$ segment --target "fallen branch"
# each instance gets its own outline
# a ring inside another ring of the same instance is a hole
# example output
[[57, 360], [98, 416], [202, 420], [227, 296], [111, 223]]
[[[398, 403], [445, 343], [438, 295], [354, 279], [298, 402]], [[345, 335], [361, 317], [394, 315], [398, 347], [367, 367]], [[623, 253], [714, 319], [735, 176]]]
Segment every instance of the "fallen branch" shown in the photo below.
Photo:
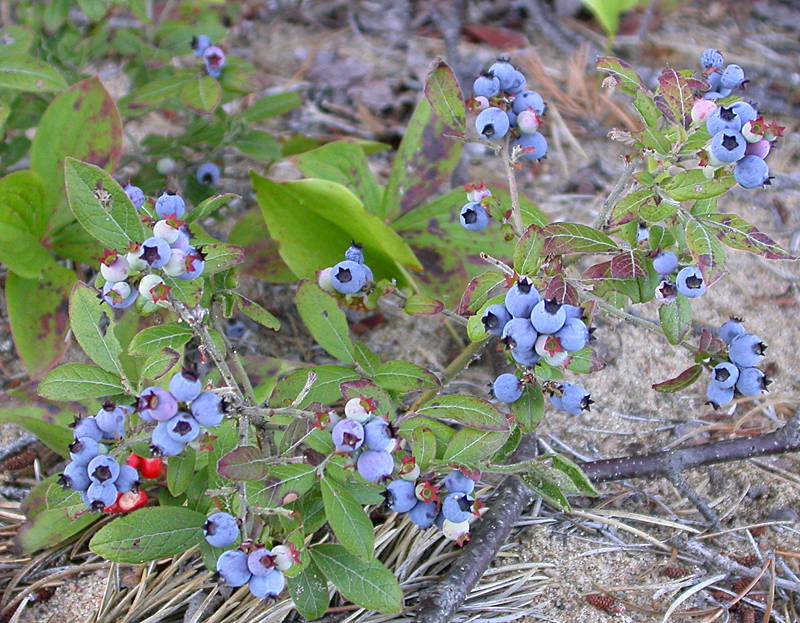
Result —
[[[502, 484], [488, 511], [472, 534], [473, 538], [454, 561], [449, 571], [419, 604], [415, 620], [419, 623], [443, 623], [450, 621], [469, 593], [494, 559], [524, 510], [532, 499], [532, 493], [515, 477], [509, 477]], [[593, 482], [605, 482], [638, 478], [674, 477], [687, 470], [704, 466], [790, 452], [800, 451], [800, 410], [780, 429], [764, 435], [714, 442], [697, 446], [626, 457], [589, 462], [580, 465], [584, 472]], [[521, 448], [516, 459], [523, 460], [532, 456], [527, 449]]]

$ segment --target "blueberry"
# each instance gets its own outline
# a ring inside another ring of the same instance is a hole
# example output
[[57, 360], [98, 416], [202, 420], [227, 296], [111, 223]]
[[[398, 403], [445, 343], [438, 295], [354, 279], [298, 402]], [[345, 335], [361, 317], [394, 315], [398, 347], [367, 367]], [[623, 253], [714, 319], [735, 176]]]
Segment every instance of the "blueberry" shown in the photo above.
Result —
[[88, 475], [91, 480], [96, 483], [114, 482], [117, 478], [120, 472], [120, 466], [114, 459], [107, 455], [98, 455], [91, 459], [87, 466]]
[[126, 493], [134, 489], [139, 485], [140, 479], [138, 471], [132, 466], [126, 464], [120, 466], [119, 473], [114, 483], [119, 493]]
[[472, 514], [472, 501], [466, 493], [451, 493], [445, 497], [442, 506], [442, 514], [446, 520], [457, 523], [468, 521]]
[[755, 121], [759, 116], [758, 112], [750, 103], [743, 101], [739, 101], [731, 104], [731, 107], [741, 121], [741, 127], [743, 127], [746, 123]]
[[743, 158], [747, 144], [741, 133], [735, 130], [722, 130], [714, 135], [711, 141], [711, 153], [718, 161], [726, 164], [735, 162]]
[[531, 161], [538, 161], [542, 159], [546, 156], [548, 149], [547, 139], [539, 132], [531, 134], [524, 134], [511, 143], [512, 151], [514, 147], [519, 147], [522, 154], [520, 159]]
[[517, 115], [515, 121], [519, 131], [523, 134], [533, 134], [539, 130], [540, 122], [538, 115], [533, 110], [524, 110]]
[[272, 599], [276, 599], [284, 589], [286, 583], [284, 575], [278, 569], [274, 569], [265, 575], [261, 576], [253, 576], [250, 581], [248, 587], [251, 594], [258, 599], [263, 600]]
[[230, 514], [223, 512], [216, 512], [208, 517], [203, 527], [205, 539], [212, 547], [225, 548], [234, 544], [239, 536], [239, 528], [236, 519]]
[[489, 140], [495, 141], [499, 141], [508, 133], [510, 125], [509, 118], [505, 111], [499, 108], [490, 106], [478, 114], [475, 122], [475, 126], [478, 134]]
[[518, 115], [525, 110], [531, 110], [540, 116], [544, 114], [546, 106], [540, 94], [534, 91], [523, 91], [523, 92], [515, 96], [512, 107], [513, 112]]
[[491, 98], [496, 96], [500, 90], [500, 81], [496, 76], [487, 73], [480, 76], [473, 82], [473, 95], [476, 97], [483, 96], [481, 97]]
[[646, 223], [639, 222], [637, 232], [637, 243], [640, 244], [649, 240], [649, 229]]
[[507, 323], [511, 320], [511, 316], [504, 305], [498, 304], [494, 304], [487, 308], [482, 315], [481, 320], [486, 332], [497, 337], [502, 337], [503, 329]]
[[202, 254], [197, 250], [193, 248], [189, 248], [189, 250], [185, 252], [185, 260], [184, 271], [179, 277], [180, 280], [188, 281], [196, 279], [202, 275], [205, 263]]
[[155, 212], [160, 219], [166, 219], [171, 217], [177, 220], [181, 219], [185, 213], [186, 208], [183, 199], [172, 191], [166, 191], [156, 200], [155, 207]]
[[562, 328], [566, 320], [566, 313], [562, 305], [558, 303], [555, 299], [547, 299], [539, 302], [533, 309], [531, 313], [531, 323], [538, 333], [551, 334], [555, 333]]
[[106, 402], [98, 412], [95, 417], [96, 425], [101, 431], [104, 439], [117, 439], [123, 437], [126, 419], [128, 411], [126, 408], [117, 406], [112, 403]]
[[729, 358], [735, 365], [741, 368], [758, 366], [764, 359], [764, 353], [767, 347], [761, 339], [756, 335], [744, 333], [733, 338], [729, 345]]
[[715, 49], [710, 48], [703, 51], [701, 55], [700, 62], [704, 69], [717, 68], [721, 68], [724, 63], [724, 58], [721, 52]]
[[178, 407], [175, 397], [169, 392], [158, 387], [149, 387], [142, 392], [137, 400], [136, 410], [145, 421], [155, 420], [162, 422], [169, 420], [177, 413]]
[[731, 89], [724, 89], [720, 88], [715, 91], [709, 91], [705, 93], [703, 97], [704, 99], [713, 101], [724, 98], [729, 96], [731, 92]]
[[207, 48], [211, 47], [212, 43], [211, 39], [206, 35], [200, 34], [202, 35], [194, 36], [192, 37], [191, 46], [195, 56], [201, 58], [203, 54]]
[[678, 261], [676, 254], [670, 251], [661, 251], [653, 260], [653, 267], [656, 272], [661, 275], [668, 275], [672, 273], [677, 269]]
[[517, 318], [528, 318], [534, 307], [541, 299], [540, 294], [527, 277], [523, 277], [518, 280], [516, 284], [510, 288], [506, 294], [504, 303], [508, 313]]
[[178, 230], [178, 234], [175, 240], [170, 246], [174, 249], [179, 249], [187, 253], [191, 249], [190, 242], [190, 237], [186, 232], [182, 230]]
[[590, 397], [590, 395], [583, 387], [567, 383], [564, 383], [559, 386], [563, 395], [559, 396], [555, 395], [551, 397], [551, 403], [558, 409], [572, 415], [577, 416], [586, 410], [590, 410], [590, 406], [593, 402]]
[[357, 461], [357, 470], [364, 479], [370, 482], [376, 483], [385, 478], [391, 476], [394, 469], [394, 463], [391, 453], [383, 451], [366, 450], [360, 455]]
[[219, 182], [221, 173], [219, 168], [216, 164], [209, 162], [205, 162], [199, 166], [196, 172], [196, 178], [199, 183], [208, 186], [216, 186]]
[[191, 415], [187, 413], [179, 413], [166, 423], [167, 434], [175, 441], [185, 445], [197, 439], [200, 434], [200, 428], [196, 419]]
[[519, 94], [525, 90], [527, 85], [525, 76], [516, 69], [511, 83], [505, 90], [508, 94], [513, 95]]
[[351, 453], [361, 447], [364, 441], [364, 427], [357, 421], [350, 419], [345, 419], [336, 423], [331, 432], [332, 438], [337, 452], [342, 453]]
[[498, 61], [491, 65], [487, 73], [494, 76], [498, 79], [500, 90], [507, 91], [514, 84], [516, 77], [516, 69], [507, 59], [499, 59]]
[[583, 310], [581, 307], [565, 303], [561, 306], [564, 310], [567, 319], [573, 318], [583, 320]]
[[395, 446], [395, 442], [388, 424], [384, 419], [376, 418], [368, 422], [364, 428], [364, 443], [370, 450], [391, 452]]
[[517, 122], [518, 118], [516, 114], [513, 111], [509, 110], [505, 112], [508, 118], [509, 126], [513, 128], [517, 126]]
[[523, 389], [520, 380], [513, 374], [509, 373], [505, 373], [498, 376], [493, 383], [492, 390], [496, 399], [509, 404], [516, 402], [521, 397]]
[[169, 260], [171, 255], [171, 249], [168, 242], [161, 238], [153, 236], [144, 241], [140, 247], [139, 254], [139, 258], [148, 264], [151, 268], [155, 269], [163, 267]]
[[589, 338], [589, 331], [585, 324], [582, 320], [574, 318], [567, 318], [562, 328], [558, 330], [555, 334], [564, 349], [569, 352], [576, 352], [584, 348], [588, 342]]
[[726, 405], [733, 400], [734, 394], [733, 387], [724, 388], [714, 381], [711, 381], [708, 386], [706, 393], [707, 401], [716, 409]]
[[753, 189], [762, 187], [769, 182], [769, 168], [765, 161], [761, 158], [755, 155], [745, 155], [741, 160], [737, 162], [734, 168], [734, 177], [737, 183], [742, 187], [746, 189]]
[[452, 493], [463, 493], [468, 494], [472, 493], [475, 487], [475, 482], [459, 470], [452, 470], [444, 480], [444, 484], [447, 490]]
[[759, 396], [762, 392], [767, 391], [767, 387], [770, 382], [763, 372], [757, 368], [753, 367], [744, 367], [739, 370], [739, 375], [735, 387], [738, 392], [744, 396]]
[[117, 498], [118, 492], [113, 482], [94, 482], [88, 486], [86, 493], [86, 500], [91, 510], [100, 511], [114, 504]]
[[523, 350], [512, 348], [509, 352], [516, 363], [529, 368], [534, 366], [541, 360], [541, 356], [532, 349], [527, 350]]
[[484, 230], [490, 224], [490, 218], [488, 213], [484, 207], [479, 203], [470, 202], [464, 205], [461, 210], [459, 217], [461, 225], [469, 231], [476, 232]]
[[688, 298], [697, 298], [706, 293], [706, 287], [702, 273], [696, 266], [687, 266], [679, 271], [677, 276], [675, 285], [678, 293]]
[[345, 260], [335, 265], [332, 270], [331, 277], [331, 283], [334, 289], [341, 294], [350, 295], [355, 294], [361, 290], [366, 283], [366, 274], [363, 265], [349, 260]]
[[502, 340], [509, 348], [523, 352], [530, 351], [534, 346], [538, 336], [531, 323], [527, 318], [514, 318], [505, 325], [502, 335]]
[[203, 52], [203, 58], [207, 73], [213, 78], [219, 78], [221, 71], [225, 64], [225, 54], [218, 46], [210, 46]]
[[409, 520], [421, 529], [426, 529], [432, 526], [438, 514], [438, 510], [436, 502], [431, 501], [427, 502], [420, 500], [416, 504], [409, 512]]
[[715, 366], [712, 371], [712, 379], [720, 388], [725, 389], [731, 388], [735, 385], [739, 375], [739, 370], [736, 365], [728, 362], [722, 362]]
[[224, 552], [217, 560], [217, 571], [228, 586], [240, 587], [248, 583], [252, 576], [248, 568], [247, 562], [248, 556], [243, 552], [239, 550], [229, 550]]
[[73, 461], [66, 464], [61, 480], [62, 483], [72, 489], [78, 491], [86, 491], [92, 481], [89, 477], [86, 464]]
[[386, 495], [387, 505], [391, 511], [399, 513], [405, 513], [409, 511], [416, 505], [417, 501], [414, 483], [406, 480], [394, 480], [387, 486]]
[[259, 547], [250, 553], [247, 560], [248, 568], [253, 576], [265, 576], [275, 569], [275, 562], [271, 551], [263, 547]]
[[141, 209], [145, 202], [145, 196], [142, 189], [129, 183], [125, 186], [124, 191], [133, 205], [137, 211]]
[[198, 376], [193, 372], [188, 370], [185, 370], [173, 376], [169, 383], [169, 390], [178, 402], [190, 402], [194, 400], [199, 396], [202, 386]]
[[736, 109], [732, 106], [727, 107], [723, 106], [716, 108], [709, 116], [706, 121], [706, 127], [711, 137], [724, 130], [740, 131], [744, 122], [743, 122]]
[[745, 329], [743, 324], [740, 320], [732, 318], [724, 323], [720, 328], [718, 334], [720, 338], [727, 344], [729, 344], [736, 337], [745, 333]]
[[440, 512], [439, 512], [436, 517], [434, 521], [434, 525], [439, 531], [443, 530], [445, 519], [444, 515]]
[[86, 465], [100, 453], [100, 447], [99, 442], [91, 437], [79, 437], [69, 445], [70, 458], [74, 462], [79, 464]]
[[125, 309], [131, 306], [135, 301], [139, 294], [136, 290], [131, 288], [127, 282], [117, 282], [115, 283], [107, 282], [103, 285], [102, 292], [103, 300], [114, 309]]
[[720, 83], [722, 88], [729, 89], [739, 88], [745, 80], [745, 75], [743, 70], [739, 65], [733, 64], [729, 64], [722, 73]]
[[152, 432], [151, 439], [151, 450], [156, 456], [163, 457], [177, 456], [183, 452], [185, 445], [179, 441], [177, 441], [169, 434], [168, 427], [168, 422], [161, 422], [158, 423]]
[[763, 160], [768, 156], [771, 150], [772, 143], [768, 140], [763, 138], [755, 142], [749, 142], [745, 151], [745, 157], [750, 156], [755, 156]]
[[200, 425], [207, 428], [213, 428], [219, 425], [223, 418], [222, 399], [216, 394], [212, 392], [203, 392], [191, 402], [190, 407], [191, 413]]
[[364, 256], [363, 247], [359, 244], [353, 242], [344, 253], [344, 259], [360, 264], [364, 264]]
[[95, 417], [87, 417], [76, 421], [73, 426], [73, 434], [76, 439], [82, 437], [89, 437], [99, 442], [103, 437], [103, 433], [98, 425]]

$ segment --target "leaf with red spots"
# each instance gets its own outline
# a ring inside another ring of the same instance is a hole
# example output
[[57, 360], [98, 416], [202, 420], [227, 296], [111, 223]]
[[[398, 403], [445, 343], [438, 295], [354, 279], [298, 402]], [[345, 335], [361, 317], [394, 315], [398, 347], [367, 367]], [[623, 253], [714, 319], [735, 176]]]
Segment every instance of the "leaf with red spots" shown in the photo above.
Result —
[[505, 276], [495, 271], [487, 271], [471, 280], [467, 286], [456, 310], [458, 314], [467, 315], [476, 311], [482, 307], [488, 299], [492, 291], [497, 287], [505, 283]]
[[605, 234], [589, 226], [575, 223], [555, 222], [543, 228], [541, 234], [545, 238], [544, 253], [549, 256], [562, 255], [574, 253], [600, 253], [617, 252], [618, 248], [614, 241]]
[[122, 148], [122, 122], [115, 103], [98, 78], [94, 77], [76, 83], [53, 99], [41, 119], [31, 146], [31, 169], [47, 182], [46, 187], [49, 201], [55, 202], [60, 195], [64, 185], [63, 167], [64, 159], [68, 156], [96, 165], [108, 171], [113, 171], [120, 159]]
[[596, 67], [598, 71], [608, 73], [618, 87], [625, 93], [629, 95], [634, 95], [640, 90], [647, 90], [642, 80], [633, 68], [626, 62], [614, 57], [599, 57], [596, 62]]
[[75, 279], [74, 272], [55, 264], [38, 280], [25, 279], [10, 272], [6, 279], [6, 301], [12, 334], [17, 351], [29, 375], [36, 378], [44, 372], [62, 356], [67, 346], [65, 336], [69, 327], [68, 308], [68, 297]]
[[703, 366], [700, 364], [695, 364], [682, 372], [674, 378], [658, 383], [652, 385], [653, 390], [663, 393], [672, 393], [684, 390], [696, 382], [700, 377], [703, 371]]
[[438, 59], [430, 66], [424, 88], [424, 93], [434, 113], [446, 124], [448, 131], [465, 133], [465, 129], [466, 109], [465, 111], [464, 97], [457, 79], [453, 71], [444, 60]]
[[615, 279], [631, 279], [645, 276], [646, 274], [641, 253], [633, 250], [628, 250], [613, 257], [610, 261], [610, 267], [611, 277]]
[[703, 81], [693, 78], [690, 73], [680, 72], [671, 68], [665, 68], [658, 77], [659, 85], [655, 100], [657, 106], [668, 120], [688, 128], [691, 121], [691, 112], [695, 99], [693, 92], [706, 90], [706, 85]]
[[555, 299], [558, 303], [562, 304], [579, 305], [579, 298], [574, 287], [567, 282], [562, 275], [555, 275], [548, 284], [543, 295], [544, 299]]
[[771, 260], [797, 260], [798, 258], [782, 248], [775, 241], [742, 218], [735, 214], [710, 214], [700, 219], [703, 224], [715, 234], [717, 239], [730, 248], [741, 250], [756, 254]]

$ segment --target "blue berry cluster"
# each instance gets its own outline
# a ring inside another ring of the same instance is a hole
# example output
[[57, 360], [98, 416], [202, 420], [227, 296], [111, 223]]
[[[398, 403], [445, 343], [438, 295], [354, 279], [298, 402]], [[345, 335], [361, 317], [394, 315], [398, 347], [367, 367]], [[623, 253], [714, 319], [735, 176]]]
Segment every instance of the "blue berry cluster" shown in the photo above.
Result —
[[469, 231], [476, 232], [484, 230], [490, 224], [490, 212], [487, 204], [492, 195], [490, 190], [483, 184], [465, 186], [467, 197], [467, 203], [461, 208], [460, 215], [460, 222], [463, 227]]
[[216, 393], [202, 391], [202, 385], [197, 375], [185, 369], [171, 378], [168, 391], [158, 387], [148, 387], [137, 398], [136, 411], [142, 421], [157, 423], [151, 435], [151, 450], [157, 456], [165, 457], [176, 456], [182, 452], [188, 444], [194, 441], [200, 436], [201, 428], [211, 429], [217, 427], [224, 417], [224, 402]]
[[666, 303], [673, 301], [679, 295], [690, 299], [702, 297], [706, 293], [707, 288], [702, 271], [698, 267], [693, 265], [685, 266], [679, 269], [679, 258], [673, 251], [663, 250], [656, 254], [653, 260], [653, 267], [662, 279], [656, 289], [656, 297], [659, 302]]
[[717, 409], [730, 403], [736, 395], [747, 396], [757, 396], [766, 391], [770, 381], [757, 366], [763, 361], [766, 347], [760, 337], [747, 333], [741, 320], [731, 319], [723, 324], [719, 331], [719, 336], [727, 346], [727, 359], [716, 364], [711, 372], [711, 379], [707, 388], [706, 396], [710, 405]]
[[399, 445], [392, 428], [384, 418], [375, 415], [376, 411], [372, 402], [367, 398], [357, 397], [349, 399], [345, 405], [345, 418], [335, 422], [330, 432], [337, 453], [350, 456], [354, 461], [358, 473], [369, 482], [377, 483], [390, 477], [394, 470], [394, 461], [392, 453]]
[[102, 442], [119, 440], [124, 436], [125, 422], [132, 409], [128, 407], [106, 402], [95, 416], [76, 420], [73, 426], [74, 441], [69, 446], [70, 460], [60, 478], [62, 486], [79, 491], [87, 508], [93, 511], [102, 511], [113, 506], [120, 495], [133, 490], [138, 486], [140, 480], [138, 470], [127, 464], [120, 465], [115, 459], [108, 455], [108, 447]]
[[[245, 542], [237, 549], [230, 549], [222, 553], [217, 561], [217, 572], [227, 585], [236, 588], [247, 585], [251, 594], [259, 600], [276, 599], [284, 589], [286, 583], [284, 572], [300, 561], [298, 552], [293, 543], [278, 545], [269, 550], [262, 545]], [[218, 512], [209, 516], [204, 525], [205, 539], [212, 547], [227, 548], [235, 544], [241, 533], [236, 519], [228, 513]]]
[[211, 39], [206, 34], [192, 37], [191, 46], [195, 56], [203, 59], [206, 71], [211, 78], [219, 78], [222, 70], [225, 64], [225, 54], [221, 48], [214, 46]]
[[367, 290], [374, 280], [373, 273], [369, 266], [365, 263], [363, 248], [354, 241], [344, 254], [344, 260], [331, 267], [320, 271], [318, 278], [318, 283], [321, 288], [328, 291], [333, 290], [344, 295], [354, 295]]
[[[412, 460], [405, 463], [399, 478], [391, 481], [388, 485], [385, 493], [387, 506], [391, 511], [403, 514], [407, 513], [410, 521], [421, 529], [427, 529], [434, 525], [443, 532], [445, 537], [461, 544], [468, 539], [471, 521], [480, 516], [482, 505], [474, 499], [475, 480], [466, 472], [459, 470], [452, 471], [443, 481], [440, 486], [435, 486], [429, 479], [418, 483], [419, 469]], [[442, 488], [446, 489], [447, 493], [441, 496]]]
[[506, 58], [502, 58], [490, 66], [488, 70], [473, 82], [473, 107], [480, 111], [475, 121], [477, 133], [489, 141], [498, 142], [510, 134], [513, 138], [510, 144], [512, 152], [516, 150], [519, 154], [519, 158], [530, 161], [538, 161], [546, 157], [548, 146], [545, 137], [539, 132], [546, 109], [543, 99], [539, 93], [527, 89], [525, 76], [519, 71]]
[[708, 163], [704, 170], [711, 177], [719, 167], [734, 164], [734, 177], [739, 185], [747, 189], [759, 188], [770, 183], [769, 168], [765, 161], [773, 143], [782, 133], [783, 129], [773, 123], [767, 124], [756, 109], [749, 102], [739, 101], [717, 106], [715, 100], [730, 97], [732, 90], [745, 85], [744, 73], [741, 67], [733, 64], [723, 68], [724, 60], [722, 54], [716, 50], [708, 49], [701, 55], [701, 64], [712, 90], [706, 93], [703, 100], [698, 100], [692, 109], [692, 118], [697, 123], [705, 121], [707, 129], [712, 138], [706, 150]]
[[[116, 250], [106, 250], [100, 260], [100, 271], [105, 281], [100, 296], [114, 309], [124, 309], [132, 306], [140, 294], [145, 302], [157, 304], [168, 301], [169, 289], [161, 276], [154, 271], [161, 271], [166, 275], [187, 281], [197, 279], [203, 274], [205, 263], [202, 251], [190, 245], [190, 231], [181, 219], [187, 210], [183, 198], [168, 190], [158, 198], [155, 204], [155, 211], [159, 219], [153, 226], [153, 235], [140, 244], [133, 243], [125, 255]], [[140, 211], [145, 202], [145, 196], [140, 188], [128, 184], [124, 190], [136, 209]], [[138, 276], [146, 271], [139, 280], [138, 287], [132, 287], [127, 279]]]

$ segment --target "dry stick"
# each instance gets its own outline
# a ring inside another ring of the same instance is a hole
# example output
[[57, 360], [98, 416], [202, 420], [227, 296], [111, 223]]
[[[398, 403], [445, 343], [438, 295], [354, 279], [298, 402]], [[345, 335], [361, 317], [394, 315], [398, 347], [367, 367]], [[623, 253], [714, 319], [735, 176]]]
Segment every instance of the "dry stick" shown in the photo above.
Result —
[[[491, 507], [473, 533], [473, 538], [465, 547], [442, 580], [428, 592], [428, 596], [420, 602], [415, 621], [419, 623], [442, 623], [451, 620], [466, 597], [493, 560], [532, 497], [530, 491], [517, 480], [509, 478], [501, 485]], [[594, 482], [604, 482], [637, 478], [663, 477], [702, 466], [790, 452], [800, 451], [800, 410], [781, 429], [759, 436], [720, 441], [692, 447], [590, 462], [581, 464], [582, 471]]]
[[512, 162], [510, 148], [510, 136], [506, 141], [503, 149], [500, 155], [504, 163], [509, 187], [509, 191], [512, 209], [512, 220], [514, 231], [517, 237], [521, 237], [525, 231], [522, 219], [519, 197], [514, 169], [514, 163]]
[[625, 189], [635, 169], [632, 162], [627, 162], [615, 185], [603, 204], [601, 212], [594, 224], [594, 227], [602, 230], [605, 228], [608, 218]]

